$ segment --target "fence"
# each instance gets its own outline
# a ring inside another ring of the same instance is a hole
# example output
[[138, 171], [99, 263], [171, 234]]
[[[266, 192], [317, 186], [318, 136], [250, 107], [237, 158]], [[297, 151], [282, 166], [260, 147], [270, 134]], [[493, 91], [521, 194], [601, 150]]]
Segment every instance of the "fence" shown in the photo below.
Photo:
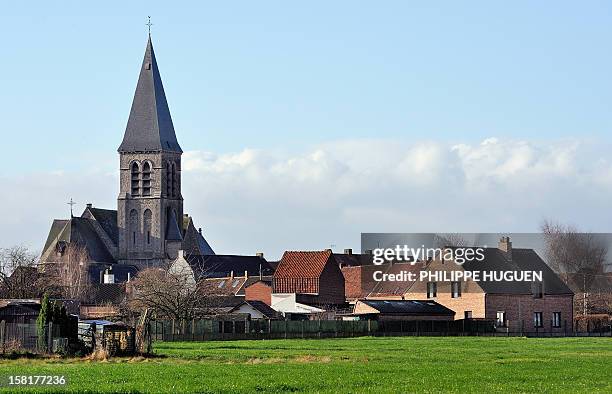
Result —
[[[15, 350], [22, 349], [20, 350], [38, 351], [38, 331], [36, 323], [20, 323], [0, 321], [0, 351], [4, 351], [8, 349]], [[45, 326], [45, 335], [47, 339], [48, 349], [43, 350], [51, 352], [51, 347], [53, 344], [53, 339], [60, 337], [60, 326], [50, 323]]]
[[530, 330], [512, 331], [506, 328], [496, 328], [492, 319], [467, 319], [451, 321], [429, 321], [425, 320], [395, 321], [351, 321], [329, 320], [291, 321], [277, 320], [234, 320], [197, 319], [187, 321], [165, 320], [154, 320], [150, 322], [152, 340], [165, 341], [190, 341], [293, 338], [334, 338], [368, 336], [523, 336], [538, 337], [569, 336], [611, 336], [611, 330], [602, 330], [587, 332], [568, 329], [554, 332], [534, 328]]

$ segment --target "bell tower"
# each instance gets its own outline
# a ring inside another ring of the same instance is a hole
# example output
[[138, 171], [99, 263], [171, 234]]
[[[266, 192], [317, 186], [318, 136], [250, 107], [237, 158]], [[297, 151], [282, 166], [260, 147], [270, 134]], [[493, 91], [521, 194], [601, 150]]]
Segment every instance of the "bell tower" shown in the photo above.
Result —
[[118, 198], [117, 220], [119, 233], [119, 261], [145, 267], [160, 265], [169, 259], [174, 259], [181, 248], [184, 235], [183, 226], [183, 200], [181, 192], [181, 160], [182, 150], [177, 140], [151, 40], [149, 36], [128, 121], [123, 140], [118, 150], [120, 157], [120, 192]]

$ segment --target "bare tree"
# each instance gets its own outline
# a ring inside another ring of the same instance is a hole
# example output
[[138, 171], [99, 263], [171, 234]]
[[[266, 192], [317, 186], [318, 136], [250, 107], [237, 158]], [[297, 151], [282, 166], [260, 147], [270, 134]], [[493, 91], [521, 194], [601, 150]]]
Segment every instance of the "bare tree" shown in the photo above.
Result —
[[0, 250], [0, 297], [5, 298], [38, 298], [42, 292], [40, 277], [37, 269], [38, 259], [37, 254], [30, 252], [25, 246], [13, 246], [13, 247]]
[[76, 300], [85, 300], [90, 295], [92, 287], [89, 278], [89, 273], [90, 259], [87, 251], [85, 247], [77, 243], [69, 243], [62, 251], [61, 260], [53, 263], [48, 263], [45, 268], [45, 272], [49, 280], [53, 281], [58, 289], [58, 294], [65, 298]]
[[158, 317], [163, 317], [180, 320], [183, 319], [191, 319], [195, 317], [198, 309], [201, 305], [201, 298], [199, 294], [197, 286], [184, 275], [170, 273], [162, 269], [154, 268], [150, 268], [140, 272], [132, 284], [132, 291], [128, 302], [130, 310], [139, 310], [143, 311], [147, 308], [155, 312]]
[[547, 221], [542, 224], [541, 228], [545, 242], [545, 251], [548, 263], [557, 273], [566, 274], [561, 276], [571, 288], [576, 289], [581, 293], [583, 314], [588, 314], [590, 290], [594, 280], [599, 275], [603, 274], [608, 248], [606, 241], [596, 234], [579, 232], [575, 227]]
[[434, 247], [438, 247], [442, 248], [447, 247], [465, 247], [470, 246], [466, 239], [464, 238], [462, 234], [458, 233], [447, 233], [443, 234], [434, 234]]

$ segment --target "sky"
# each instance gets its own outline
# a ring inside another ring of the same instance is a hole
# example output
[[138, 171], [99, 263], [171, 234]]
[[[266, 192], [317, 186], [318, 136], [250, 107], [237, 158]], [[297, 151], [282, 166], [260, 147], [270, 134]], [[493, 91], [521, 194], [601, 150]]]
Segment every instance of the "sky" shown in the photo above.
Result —
[[359, 248], [360, 232], [535, 232], [545, 218], [572, 224], [585, 231], [611, 232], [612, 148], [612, 50], [612, 5], [608, 2], [405, 2], [315, 1], [299, 4], [277, 1], [253, 2], [106, 2], [93, 4], [66, 2], [5, 2], [0, 13], [0, 115], [4, 165], [0, 167], [0, 248], [22, 243], [36, 251], [42, 247], [52, 219], [69, 216], [68, 199], [73, 198], [79, 213], [88, 201], [99, 207], [115, 208], [118, 191], [118, 148], [124, 131], [146, 42], [148, 14], [152, 19], [152, 37], [177, 136], [183, 149], [183, 193], [186, 207], [217, 253], [251, 254], [260, 251], [277, 259], [283, 250]]

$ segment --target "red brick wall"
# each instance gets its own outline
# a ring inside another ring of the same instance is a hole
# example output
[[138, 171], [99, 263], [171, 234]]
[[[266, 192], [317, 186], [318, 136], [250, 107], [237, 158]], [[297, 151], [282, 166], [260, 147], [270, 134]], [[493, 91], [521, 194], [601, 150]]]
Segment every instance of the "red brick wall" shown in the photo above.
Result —
[[271, 286], [263, 282], [256, 282], [251, 285], [245, 288], [245, 300], [249, 301], [250, 300], [254, 300], [261, 301], [267, 304], [267, 305], [271, 305], [271, 295], [272, 291]]
[[345, 280], [340, 268], [333, 257], [328, 260], [328, 261], [324, 269], [319, 278], [319, 297], [318, 304], [323, 305], [328, 304], [332, 305], [345, 304]]
[[354, 267], [342, 267], [341, 271], [343, 275], [345, 283], [345, 296], [347, 300], [353, 300], [362, 297], [362, 285], [361, 280], [362, 266], [356, 266]]
[[[523, 332], [535, 332], [534, 321], [534, 312], [542, 312], [543, 327], [538, 328], [538, 332], [563, 332], [567, 329], [568, 333], [572, 331], [573, 315], [573, 296], [569, 295], [546, 295], [542, 298], [535, 298], [531, 295], [499, 295], [487, 294], [485, 302], [486, 306], [486, 317], [494, 319], [496, 318], [497, 311], [505, 311], [508, 323], [508, 327], [511, 332], [520, 332], [521, 328], [521, 321], [524, 321]], [[561, 328], [551, 328], [552, 316], [553, 312], [561, 312]]]

